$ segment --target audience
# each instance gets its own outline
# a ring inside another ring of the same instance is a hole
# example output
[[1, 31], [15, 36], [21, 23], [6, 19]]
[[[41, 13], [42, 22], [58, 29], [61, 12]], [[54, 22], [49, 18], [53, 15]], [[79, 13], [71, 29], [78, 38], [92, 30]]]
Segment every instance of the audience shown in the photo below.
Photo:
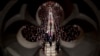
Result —
[[67, 27], [67, 29], [64, 29], [64, 33], [62, 33], [62, 37], [61, 37], [64, 41], [68, 41], [68, 42], [78, 39], [76, 38], [80, 35], [80, 31], [77, 25], [75, 28], [72, 24], [71, 26]]
[[26, 26], [22, 31], [22, 34], [25, 39], [31, 42], [36, 42], [37, 40], [37, 35], [38, 37], [37, 33], [38, 31], [36, 27], [27, 25]]

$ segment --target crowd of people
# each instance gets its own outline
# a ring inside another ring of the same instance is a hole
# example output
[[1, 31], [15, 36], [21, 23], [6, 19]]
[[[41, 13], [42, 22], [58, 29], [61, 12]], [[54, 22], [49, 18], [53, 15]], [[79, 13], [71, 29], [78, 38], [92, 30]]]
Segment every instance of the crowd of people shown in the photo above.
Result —
[[41, 40], [43, 41], [42, 46], [43, 51], [44, 50], [46, 42], [49, 42], [50, 46], [52, 46], [52, 42], [56, 41], [54, 42], [56, 42], [56, 46], [55, 50], [58, 52], [59, 52], [60, 44], [59, 42], [60, 40], [61, 39], [68, 42], [72, 41], [77, 39], [80, 34], [80, 31], [78, 26], [76, 25], [71, 25], [66, 28], [61, 27], [63, 28], [58, 28], [58, 26], [54, 26], [58, 29], [55, 29], [55, 34], [54, 32], [53, 36], [51, 36], [47, 33], [46, 33], [44, 29], [46, 28], [38, 28], [34, 26], [30, 25], [26, 25], [24, 29], [22, 30], [22, 34], [25, 39], [31, 42], [35, 42]]
[[75, 40], [79, 37], [80, 33], [79, 26], [75, 25], [70, 25], [72, 26], [69, 26], [65, 29], [64, 30], [62, 38], [62, 40], [70, 42], [71, 41]]
[[[26, 27], [22, 30], [22, 34], [25, 39], [31, 42], [35, 42], [39, 40], [42, 40], [43, 41], [42, 45], [44, 46], [42, 47], [44, 51], [45, 43], [48, 42], [49, 42], [50, 46], [52, 46], [52, 42], [55, 41], [56, 43], [56, 48], [55, 48], [58, 52], [59, 50], [60, 42], [59, 44], [60, 39], [61, 39], [68, 42], [72, 41], [77, 39], [80, 34], [80, 31], [78, 26], [76, 25], [71, 25], [66, 28], [67, 27], [59, 27], [60, 23], [60, 19], [63, 18], [64, 14], [63, 16], [63, 11], [59, 8], [61, 7], [56, 7], [52, 8], [51, 12], [50, 10], [49, 12], [50, 9], [48, 10], [49, 7], [41, 6], [41, 8], [38, 12], [38, 15], [41, 20], [41, 24], [40, 27], [36, 27], [32, 25], [26, 25]], [[47, 33], [49, 27], [51, 27], [50, 28], [49, 31], [50, 31], [50, 35], [49, 33], [48, 31]], [[49, 25], [50, 26], [48, 27], [48, 23], [48, 22], [52, 23]], [[51, 31], [52, 29], [54, 30], [54, 32], [53, 31], [51, 35]], [[48, 12], [53, 13], [49, 15], [48, 13], [50, 13]], [[52, 27], [52, 26], [53, 22], [54, 24], [53, 27]], [[52, 19], [54, 21], [51, 21], [51, 17]], [[52, 10], [54, 9], [56, 9], [56, 10]], [[53, 19], [52, 17], [53, 15]], [[54, 29], [52, 28], [55, 27], [54, 28]]]
[[27, 25], [26, 24], [25, 28], [23, 28], [21, 32], [23, 37], [27, 40], [31, 42], [36, 42], [38, 40], [37, 36], [38, 38], [37, 29], [37, 28], [33, 26]]
[[[80, 29], [79, 31], [77, 24], [76, 26], [72, 25], [70, 26], [69, 26], [66, 28], [60, 28], [62, 29], [58, 28], [56, 29], [55, 32], [52, 37], [52, 41], [58, 40], [57, 39], [57, 38], [61, 38], [62, 40], [67, 41], [69, 42], [74, 40], [77, 39], [77, 38], [80, 34]], [[41, 28], [37, 28], [33, 26], [26, 25], [26, 27], [22, 30], [22, 34], [26, 40], [33, 42], [35, 42], [40, 39], [43, 39], [45, 41], [49, 41], [50, 35], [49, 37], [47, 32], [46, 34], [43, 28], [41, 31]]]

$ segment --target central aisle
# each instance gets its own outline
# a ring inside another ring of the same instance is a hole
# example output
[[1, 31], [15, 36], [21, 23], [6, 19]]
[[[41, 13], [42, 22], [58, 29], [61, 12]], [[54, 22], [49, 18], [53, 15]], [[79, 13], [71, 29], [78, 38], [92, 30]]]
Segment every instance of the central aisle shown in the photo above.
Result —
[[55, 49], [56, 45], [55, 47], [56, 43], [54, 42], [52, 42], [52, 46], [49, 46], [51, 45], [47, 42], [46, 41], [44, 53], [42, 49], [40, 51], [40, 56], [57, 56], [57, 54]]
[[52, 45], [51, 47], [49, 43], [46, 43], [45, 48], [45, 55], [48, 56], [56, 56], [57, 54], [55, 48], [56, 48], [55, 44], [56, 45], [54, 41], [52, 44]]

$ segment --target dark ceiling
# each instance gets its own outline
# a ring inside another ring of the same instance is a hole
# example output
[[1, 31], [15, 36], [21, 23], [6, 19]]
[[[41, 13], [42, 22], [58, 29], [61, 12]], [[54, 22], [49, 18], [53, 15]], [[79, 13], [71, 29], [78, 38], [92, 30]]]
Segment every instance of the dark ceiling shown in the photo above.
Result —
[[[52, 1], [57, 1], [63, 8], [64, 9], [66, 18], [69, 16], [73, 8], [72, 9], [72, 4], [70, 3], [73, 2], [72, 3], [76, 3], [77, 4], [79, 8], [79, 12], [84, 14], [90, 17], [92, 18], [90, 19], [93, 19], [98, 25], [98, 21], [96, 16], [90, 7], [82, 0], [71, 0], [71, 1], [71, 2], [69, 0], [62, 0], [64, 1], [58, 0], [54, 0]], [[27, 4], [28, 5], [27, 9], [33, 18], [35, 18], [35, 14], [38, 7], [39, 6], [44, 2], [49, 1], [47, 0], [18, 0], [18, 1], [9, 11], [6, 15], [5, 19], [4, 20], [3, 22], [4, 26], [6, 21], [7, 23], [7, 20], [11, 19], [10, 18], [18, 13], [19, 13], [20, 9], [23, 4]], [[2, 10], [9, 1], [7, 0], [1, 0], [3, 1], [0, 0], [0, 12]], [[99, 2], [99, 0], [92, 0], [95, 5], [96, 5], [98, 9], [100, 9]], [[87, 25], [89, 23], [85, 24], [88, 26], [86, 27], [90, 27]], [[73, 22], [72, 20], [71, 22]], [[76, 20], [75, 21], [76, 23]], [[80, 21], [79, 20], [79, 22], [80, 22]], [[83, 20], [83, 22], [84, 22], [84, 21]], [[84, 25], [84, 27], [85, 27], [85, 26]]]

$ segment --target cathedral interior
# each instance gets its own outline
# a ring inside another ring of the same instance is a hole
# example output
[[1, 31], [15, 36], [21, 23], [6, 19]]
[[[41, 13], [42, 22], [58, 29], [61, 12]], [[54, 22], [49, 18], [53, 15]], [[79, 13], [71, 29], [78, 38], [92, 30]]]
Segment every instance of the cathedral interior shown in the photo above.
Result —
[[0, 0], [0, 56], [100, 56], [100, 5], [100, 1], [98, 0]]

